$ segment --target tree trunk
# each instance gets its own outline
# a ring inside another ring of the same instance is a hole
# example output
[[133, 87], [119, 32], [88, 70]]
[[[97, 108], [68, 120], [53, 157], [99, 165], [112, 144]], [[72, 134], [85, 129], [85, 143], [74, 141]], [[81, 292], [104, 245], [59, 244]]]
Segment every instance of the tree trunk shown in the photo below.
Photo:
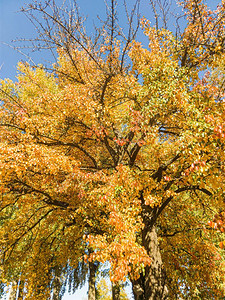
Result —
[[89, 262], [89, 281], [88, 296], [88, 300], [95, 300], [96, 298], [96, 285], [95, 287], [96, 277], [97, 265], [93, 264], [95, 263]]
[[164, 270], [161, 256], [160, 251], [158, 244], [157, 234], [155, 226], [149, 229], [146, 225], [143, 231], [143, 244], [149, 255], [151, 259], [151, 265], [145, 268], [144, 287], [144, 300], [163, 300], [167, 299], [168, 295], [168, 290], [166, 286], [166, 275]]
[[145, 300], [144, 291], [144, 278], [143, 274], [140, 274], [140, 278], [134, 281], [132, 281], [132, 287], [134, 298], [136, 300]]
[[112, 300], [120, 300], [120, 286], [117, 282], [117, 284], [112, 283]]
[[142, 205], [142, 217], [144, 225], [144, 228], [142, 232], [142, 244], [146, 250], [148, 254], [151, 259], [151, 264], [145, 268], [145, 275], [141, 274], [140, 278], [137, 280], [132, 282], [133, 286], [133, 291], [135, 300], [163, 300], [168, 299], [168, 290], [166, 286], [166, 276], [162, 261], [160, 250], [158, 243], [157, 233], [155, 225], [157, 218], [157, 207], [152, 208], [146, 205], [145, 204], [142, 192], [140, 198]]

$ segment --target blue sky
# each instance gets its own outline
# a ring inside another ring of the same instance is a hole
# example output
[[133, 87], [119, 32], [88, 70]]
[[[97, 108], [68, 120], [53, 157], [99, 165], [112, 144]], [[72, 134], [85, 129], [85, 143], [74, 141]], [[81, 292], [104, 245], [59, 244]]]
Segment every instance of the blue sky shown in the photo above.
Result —
[[[9, 47], [16, 45], [11, 41], [20, 38], [31, 38], [36, 35], [34, 26], [30, 22], [23, 13], [20, 12], [20, 8], [30, 2], [27, 0], [0, 0], [0, 63], [1, 69], [0, 74], [0, 78], [4, 78], [8, 77], [13, 79], [16, 74], [16, 65], [19, 60], [27, 60], [26, 56], [22, 55], [23, 54], [16, 52], [13, 48]], [[78, 1], [80, 7], [82, 5], [82, 10], [86, 16], [88, 16], [93, 20], [94, 14], [98, 14], [104, 16], [105, 11], [104, 4], [104, 0], [97, 0], [93, 1], [89, 0], [84, 0], [82, 1]], [[38, 63], [43, 60], [42, 53], [38, 52], [39, 53], [31, 53], [32, 58], [34, 58], [35, 62]], [[62, 3], [60, 0], [57, 2]], [[23, 43], [20, 44], [22, 47]]]
[[[10, 41], [20, 38], [31, 38], [36, 35], [34, 26], [30, 22], [23, 13], [19, 12], [21, 7], [26, 5], [31, 0], [0, 0], [0, 68], [1, 66], [0, 74], [0, 78], [10, 78], [14, 80], [16, 75], [16, 65], [18, 61], [28, 59], [20, 53], [16, 52], [11, 46], [16, 45]], [[105, 13], [105, 9], [104, 0], [76, 0], [84, 16], [87, 16], [87, 25], [89, 31], [93, 26], [93, 21], [96, 15], [98, 15], [104, 19]], [[149, 4], [149, 0], [141, 0], [141, 14], [153, 21], [151, 10]], [[51, 58], [46, 54], [39, 52], [37, 53], [31, 53], [32, 58], [34, 59], [35, 63], [40, 63]], [[207, 3], [213, 8], [220, 2], [217, 0], [208, 0]], [[123, 0], [118, 0], [118, 12], [120, 12]], [[127, 4], [131, 7], [135, 0], [129, 0]], [[122, 21], [122, 26], [127, 26], [123, 16]], [[171, 17], [170, 19], [171, 25], [175, 18]], [[57, 0], [60, 4], [63, 0]], [[23, 43], [20, 44], [22, 47]]]
[[[12, 40], [19, 38], [31, 38], [35, 36], [35, 29], [23, 13], [19, 12], [20, 8], [30, 1], [28, 0], [0, 0], [0, 74], [0, 78], [10, 78], [15, 80], [17, 62], [21, 60], [27, 60], [27, 58], [20, 53], [16, 52], [10, 45], [12, 45]], [[79, 0], [77, 1], [82, 13], [87, 16], [88, 22], [87, 21], [88, 30], [92, 29], [94, 17], [98, 14], [103, 19], [105, 15], [105, 9], [104, 0]], [[70, 297], [67, 293], [62, 300], [82, 300], [86, 298], [87, 294], [87, 285], [82, 290], [71, 296]], [[142, 0], [141, 5], [141, 15], [153, 20], [151, 10], [148, 4], [150, 0]], [[44, 59], [51, 59], [45, 52], [44, 57], [42, 51], [37, 53], [32, 53], [32, 57], [36, 63], [40, 63], [44, 61]], [[220, 1], [216, 0], [209, 0], [206, 1], [211, 8], [215, 8]], [[120, 10], [123, 0], [118, 0], [119, 5], [117, 10]], [[127, 0], [130, 6], [136, 1], [133, 0]], [[125, 20], [121, 20], [125, 23], [122, 23], [125, 28], [126, 25]], [[169, 22], [173, 23], [173, 17]], [[59, 4], [63, 1], [58, 0]]]
[[[12, 47], [16, 45], [21, 45], [22, 47], [23, 43], [17, 44], [11, 42], [18, 38], [31, 38], [36, 36], [35, 29], [34, 27], [26, 17], [23, 13], [20, 12], [20, 8], [31, 2], [30, 0], [0, 0], [0, 68], [1, 66], [0, 74], [0, 78], [8, 78], [15, 79], [16, 73], [16, 65], [18, 61], [23, 60], [27, 60], [27, 57], [15, 51]], [[89, 32], [93, 26], [93, 21], [97, 14], [100, 18], [104, 19], [106, 13], [106, 9], [104, 4], [104, 0], [78, 0], [77, 2], [83, 15], [87, 18], [87, 26]], [[32, 60], [33, 58], [36, 64], [37, 63], [43, 62], [43, 54], [39, 52], [37, 53], [31, 53]], [[143, 0], [142, 5], [142, 11], [146, 12], [146, 8], [150, 13], [150, 9], [147, 3], [149, 1]], [[135, 0], [130, 0], [128, 1], [130, 8], [135, 1]], [[119, 0], [118, 10], [120, 10], [121, 4], [124, 0]], [[46, 60], [50, 58], [45, 52], [44, 57]], [[62, 0], [57, 0], [58, 3], [62, 3]], [[22, 52], [26, 50], [21, 49]], [[123, 26], [126, 26], [125, 22]]]

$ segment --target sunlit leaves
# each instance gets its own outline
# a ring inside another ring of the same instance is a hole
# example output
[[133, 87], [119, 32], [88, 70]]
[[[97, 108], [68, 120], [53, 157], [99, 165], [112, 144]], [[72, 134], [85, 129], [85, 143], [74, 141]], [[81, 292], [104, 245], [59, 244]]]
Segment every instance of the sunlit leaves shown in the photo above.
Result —
[[82, 261], [110, 262], [111, 281], [119, 282], [128, 278], [136, 280], [152, 262], [151, 254], [143, 242], [143, 229], [155, 227], [160, 239], [159, 245], [167, 274], [170, 297], [184, 297], [189, 298], [224, 294], [224, 217], [225, 161], [224, 150], [225, 132], [223, 26], [224, 5], [220, 6], [212, 13], [203, 2], [189, 0], [182, 3], [187, 20], [186, 28], [179, 38], [166, 29], [158, 30], [145, 20], [141, 22], [149, 42], [147, 50], [137, 41], [132, 41], [127, 49], [130, 66], [121, 67], [121, 43], [108, 37], [95, 53], [91, 49], [72, 42], [68, 49], [58, 47], [58, 61], [52, 68], [53, 72], [47, 72], [42, 66], [32, 67], [28, 64], [19, 63], [17, 81], [1, 80], [0, 135], [0, 162], [1, 218], [0, 224], [1, 258], [4, 263], [2, 275], [7, 283], [20, 277], [24, 282], [29, 299], [41, 299], [49, 297], [52, 281], [52, 270], [60, 266], [65, 269], [68, 263], [74, 268]]

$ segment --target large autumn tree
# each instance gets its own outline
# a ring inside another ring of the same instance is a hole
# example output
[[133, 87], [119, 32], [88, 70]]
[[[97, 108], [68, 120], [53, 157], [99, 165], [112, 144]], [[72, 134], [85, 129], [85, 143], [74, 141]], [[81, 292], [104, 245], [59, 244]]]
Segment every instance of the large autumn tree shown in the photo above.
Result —
[[[142, 29], [148, 40], [148, 46], [143, 46], [136, 38], [139, 21], [136, 11], [139, 1], [129, 15], [127, 6], [128, 33], [124, 34], [118, 24], [115, 0], [108, 2], [108, 18], [92, 37], [87, 36], [82, 19], [75, 9], [59, 8], [54, 1], [30, 4], [24, 11], [39, 27], [36, 47], [44, 47], [57, 52], [57, 62], [47, 68], [19, 62], [17, 81], [1, 80], [0, 135], [0, 185], [1, 193], [0, 248], [2, 281], [8, 283], [18, 280], [25, 285], [23, 292], [30, 299], [48, 299], [58, 270], [63, 270], [68, 267], [76, 269], [82, 261], [109, 263], [111, 280], [116, 284], [127, 278], [131, 280], [135, 299], [219, 299], [225, 295], [224, 277], [225, 273], [224, 241], [225, 181], [224, 149], [225, 135], [225, 106], [224, 102], [225, 82], [225, 4], [223, 0], [215, 10], [210, 10], [203, 0], [190, 0], [180, 1], [181, 16], [177, 18], [177, 25], [181, 17], [185, 20], [173, 32], [167, 29], [167, 11], [166, 1], [150, 1], [155, 15], [155, 25], [143, 18], [141, 22]], [[162, 23], [157, 8], [162, 8]], [[38, 17], [35, 13], [40, 13], [43, 23]]]

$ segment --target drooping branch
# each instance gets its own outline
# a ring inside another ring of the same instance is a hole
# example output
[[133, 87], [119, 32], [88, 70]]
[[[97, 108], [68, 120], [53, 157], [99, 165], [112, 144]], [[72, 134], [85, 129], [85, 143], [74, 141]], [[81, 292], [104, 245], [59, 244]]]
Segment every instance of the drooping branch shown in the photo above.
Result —
[[[8, 184], [9, 187], [12, 192], [14, 192], [22, 194], [27, 194], [36, 193], [41, 195], [45, 197], [46, 198], [42, 199], [44, 202], [50, 205], [53, 205], [64, 209], [68, 207], [69, 205], [68, 203], [54, 199], [45, 191], [40, 190], [35, 188], [28, 184], [22, 181], [16, 179], [14, 180]], [[18, 184], [20, 185], [18, 186], [14, 186]]]
[[[193, 185], [195, 186], [188, 186], [179, 188], [174, 191], [177, 195], [178, 194], [185, 191], [200, 191], [205, 194], [209, 196], [211, 196], [213, 195], [212, 192], [211, 192], [205, 188], [200, 187], [197, 185]], [[173, 196], [171, 196], [167, 198], [158, 209], [157, 212], [157, 219], [159, 216], [172, 200], [173, 198]]]
[[[48, 211], [30, 227], [21, 235], [8, 247], [3, 251], [4, 257], [4, 261], [7, 261], [10, 257], [14, 249], [20, 240], [26, 235], [34, 229], [37, 225], [41, 223], [41, 221], [45, 219], [50, 213], [57, 209], [58, 208], [53, 208]], [[6, 254], [9, 250], [11, 250], [10, 251], [7, 256], [7, 258], [6, 259]]]
[[[0, 88], [0, 92], [2, 93], [12, 101], [21, 109], [25, 112], [26, 112], [28, 116], [29, 116], [29, 115], [21, 104], [22, 103], [19, 103], [18, 99], [17, 99], [4, 90], [5, 89]], [[5, 99], [4, 100], [5, 102]]]
[[42, 141], [41, 141], [38, 139], [37, 143], [49, 146], [63, 146], [76, 148], [82, 152], [92, 161], [95, 168], [98, 169], [98, 166], [96, 161], [94, 157], [85, 149], [77, 143], [73, 142], [64, 142], [50, 137], [44, 136], [47, 138], [53, 141], [52, 142]]

